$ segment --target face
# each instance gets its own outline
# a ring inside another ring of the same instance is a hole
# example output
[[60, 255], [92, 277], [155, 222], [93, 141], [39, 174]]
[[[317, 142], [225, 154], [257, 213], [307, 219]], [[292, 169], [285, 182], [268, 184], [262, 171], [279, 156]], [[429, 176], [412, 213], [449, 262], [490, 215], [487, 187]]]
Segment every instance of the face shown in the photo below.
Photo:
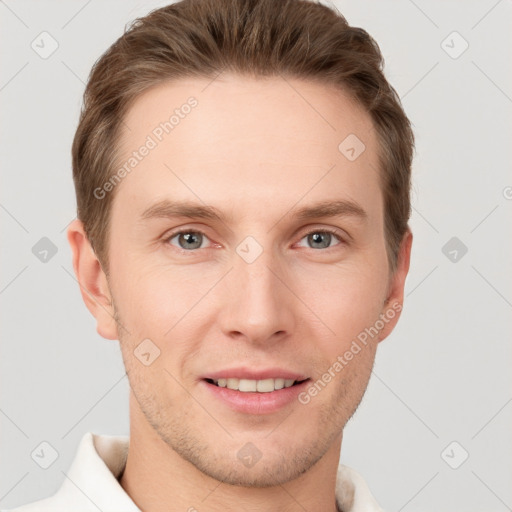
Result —
[[[122, 141], [120, 167], [138, 150], [137, 162], [110, 193], [115, 193], [111, 217], [109, 291], [117, 324], [99, 308], [96, 313], [100, 335], [119, 340], [133, 395], [135, 421], [145, 421], [168, 446], [208, 476], [236, 485], [267, 486], [289, 481], [312, 467], [341, 437], [342, 430], [360, 402], [369, 379], [378, 342], [388, 335], [398, 318], [406, 269], [390, 276], [384, 234], [383, 199], [379, 181], [377, 137], [368, 114], [344, 94], [325, 85], [278, 78], [259, 80], [222, 74], [216, 81], [192, 79], [155, 87], [138, 98], [126, 115]], [[255, 465], [239, 463], [247, 454], [259, 460]], [[283, 380], [306, 381], [279, 390]], [[164, 124], [178, 108], [172, 129]], [[354, 134], [365, 146], [363, 153], [355, 142]]]

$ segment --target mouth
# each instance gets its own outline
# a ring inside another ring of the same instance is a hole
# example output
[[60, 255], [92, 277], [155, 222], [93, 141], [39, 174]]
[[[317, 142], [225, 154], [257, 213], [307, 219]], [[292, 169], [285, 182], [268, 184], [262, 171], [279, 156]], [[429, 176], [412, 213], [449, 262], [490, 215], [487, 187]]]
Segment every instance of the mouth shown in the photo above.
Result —
[[221, 403], [237, 413], [253, 415], [268, 415], [276, 413], [284, 408], [299, 404], [298, 397], [309, 385], [310, 378], [297, 380], [280, 378], [267, 378], [258, 380], [239, 378], [210, 378], [200, 379], [205, 391], [217, 403]]
[[300, 380], [278, 378], [270, 378], [258, 380], [234, 378], [222, 378], [216, 379], [206, 378], [205, 381], [215, 386], [245, 393], [269, 393], [297, 386], [311, 379], [308, 378]]

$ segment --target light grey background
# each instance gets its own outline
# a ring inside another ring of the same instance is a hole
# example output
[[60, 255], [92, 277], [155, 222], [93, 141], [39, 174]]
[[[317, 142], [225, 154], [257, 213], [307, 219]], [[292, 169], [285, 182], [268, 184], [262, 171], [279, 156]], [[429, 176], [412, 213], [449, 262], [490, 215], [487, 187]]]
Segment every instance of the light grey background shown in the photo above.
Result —
[[[399, 93], [417, 136], [417, 153], [414, 164], [413, 217], [414, 244], [403, 315], [395, 331], [379, 348], [374, 374], [361, 407], [345, 430], [341, 461], [361, 472], [380, 504], [388, 511], [512, 511], [511, 273], [512, 141], [512, 4], [510, 0], [452, 1], [400, 0], [348, 1], [334, 3], [353, 25], [364, 27], [377, 40], [386, 59], [386, 74]], [[168, 2], [146, 1], [5, 1], [0, 1], [1, 73], [0, 77], [2, 182], [0, 208], [2, 255], [0, 281], [1, 321], [0, 508], [9, 508], [53, 494], [62, 483], [83, 433], [128, 434], [128, 385], [117, 341], [104, 340], [96, 333], [95, 322], [83, 304], [74, 275], [65, 230], [76, 214], [69, 153], [85, 82], [92, 64], [122, 32], [126, 22]], [[54, 464], [44, 471], [29, 455], [45, 440], [60, 454]], [[43, 30], [49, 32], [60, 46], [48, 59], [41, 58], [30, 46]], [[59, 251], [44, 264], [31, 249], [43, 237], [48, 237]], [[454, 236], [469, 249], [453, 263], [441, 249]], [[455, 31], [470, 45], [467, 50], [455, 59], [464, 42]], [[467, 451], [469, 457], [457, 470], [449, 467], [458, 465]]]

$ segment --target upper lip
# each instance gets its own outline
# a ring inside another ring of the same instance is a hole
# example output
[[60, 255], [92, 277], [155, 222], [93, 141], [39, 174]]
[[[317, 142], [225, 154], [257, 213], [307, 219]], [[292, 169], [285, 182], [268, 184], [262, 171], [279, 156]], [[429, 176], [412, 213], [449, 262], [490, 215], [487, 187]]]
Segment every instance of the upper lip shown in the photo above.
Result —
[[203, 379], [208, 379], [217, 380], [223, 378], [234, 378], [254, 380], [262, 380], [271, 378], [278, 379], [276, 378], [291, 379], [298, 381], [304, 380], [308, 378], [306, 375], [297, 372], [275, 367], [258, 370], [253, 369], [249, 369], [245, 367], [240, 367], [236, 368], [231, 368], [212, 372], [207, 375], [203, 376]]

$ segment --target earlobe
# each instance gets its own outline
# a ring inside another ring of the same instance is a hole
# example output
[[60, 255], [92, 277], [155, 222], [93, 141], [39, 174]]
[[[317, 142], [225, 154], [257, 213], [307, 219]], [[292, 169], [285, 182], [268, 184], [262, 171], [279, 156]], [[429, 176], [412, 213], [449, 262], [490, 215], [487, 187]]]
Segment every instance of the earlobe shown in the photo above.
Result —
[[391, 333], [398, 321], [403, 307], [405, 283], [410, 265], [410, 258], [412, 245], [413, 235], [409, 227], [408, 228], [402, 239], [399, 252], [396, 269], [391, 277], [389, 285], [387, 298], [384, 304], [382, 313], [388, 320], [385, 327], [381, 332], [379, 336], [379, 341], [383, 340]]
[[96, 319], [97, 323], [97, 331], [103, 338], [114, 340], [118, 339], [117, 325], [114, 318], [114, 308], [110, 289], [107, 278], [95, 253], [88, 239], [81, 221], [77, 219], [70, 224], [67, 231], [67, 236], [73, 255], [73, 268], [80, 287], [82, 297], [87, 308]]

